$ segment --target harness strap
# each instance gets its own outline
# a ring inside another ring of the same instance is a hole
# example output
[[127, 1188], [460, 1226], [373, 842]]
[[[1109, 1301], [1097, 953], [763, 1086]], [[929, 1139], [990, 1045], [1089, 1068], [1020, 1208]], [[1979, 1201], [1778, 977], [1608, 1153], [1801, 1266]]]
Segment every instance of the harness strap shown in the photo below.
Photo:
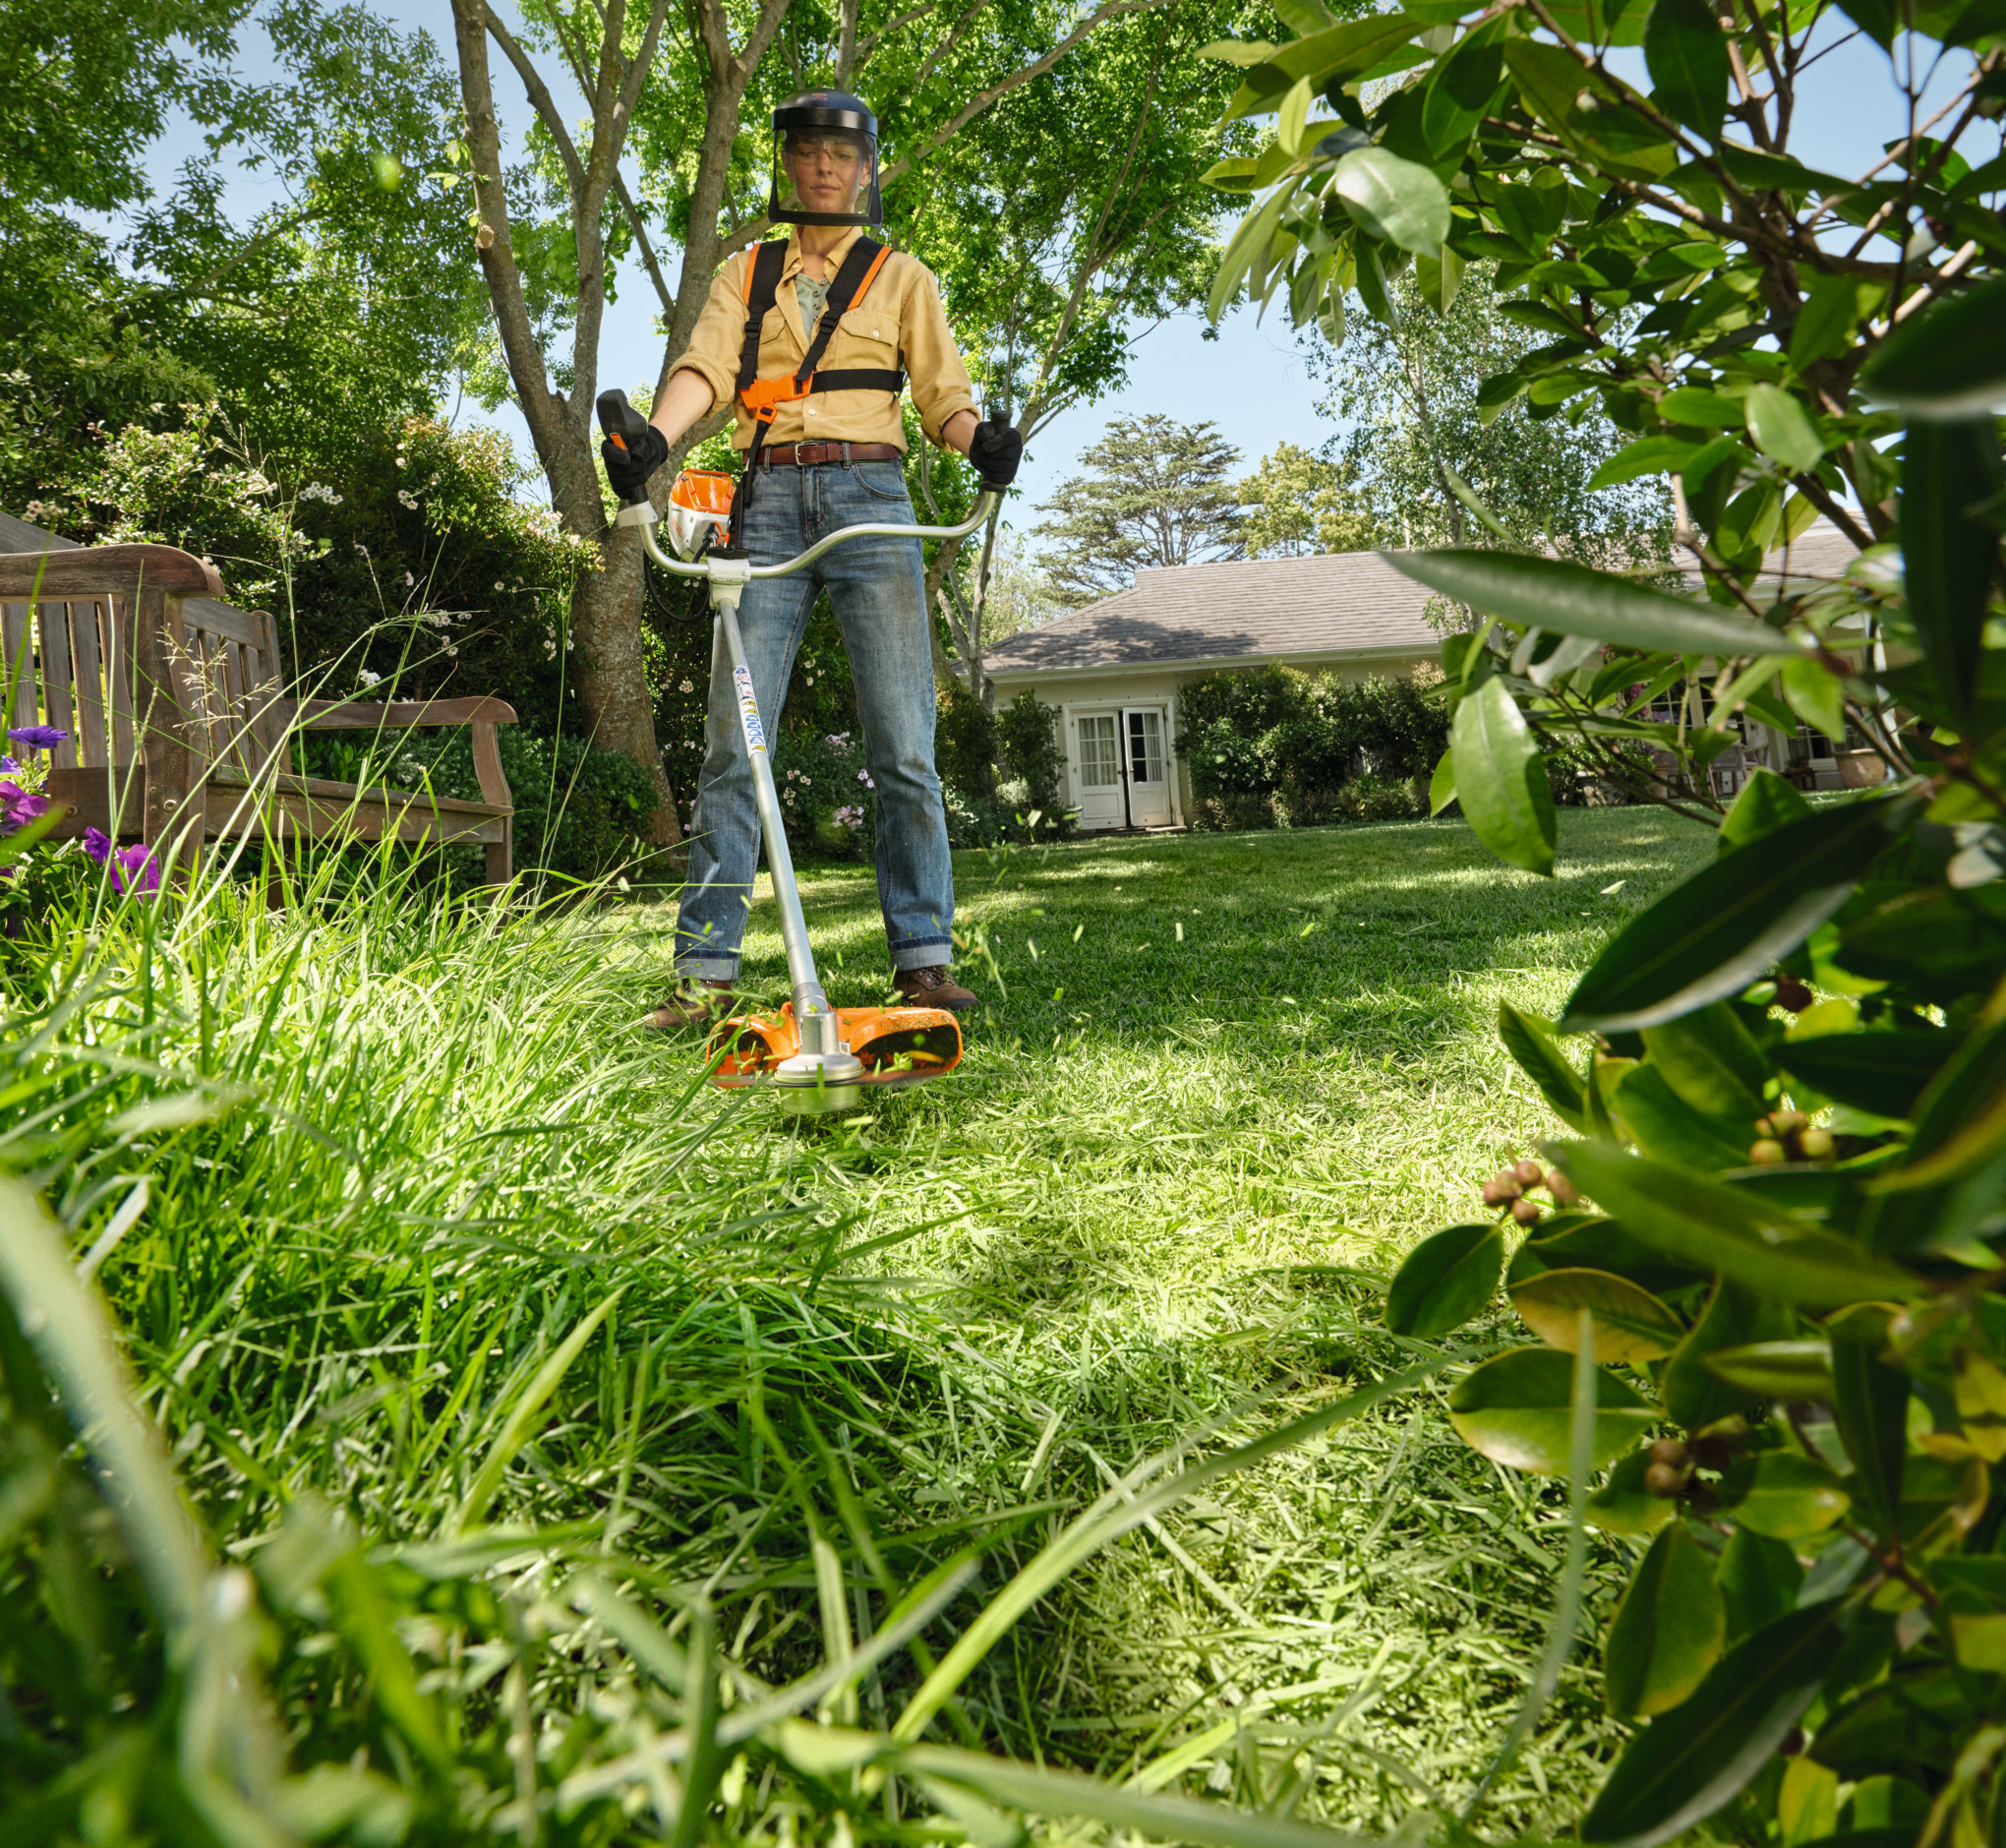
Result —
[[742, 523], [766, 435], [780, 404], [796, 401], [819, 390], [886, 390], [896, 397], [905, 387], [905, 375], [899, 370], [852, 368], [817, 375], [816, 366], [837, 330], [842, 315], [861, 300], [891, 253], [890, 247], [860, 236], [852, 244], [832, 280], [823, 310], [801, 361], [792, 376], [758, 379], [759, 348], [766, 315], [775, 307], [788, 245], [779, 239], [761, 243], [746, 272], [746, 317], [736, 394], [754, 422], [732, 510], [730, 531], [734, 545], [742, 543]]

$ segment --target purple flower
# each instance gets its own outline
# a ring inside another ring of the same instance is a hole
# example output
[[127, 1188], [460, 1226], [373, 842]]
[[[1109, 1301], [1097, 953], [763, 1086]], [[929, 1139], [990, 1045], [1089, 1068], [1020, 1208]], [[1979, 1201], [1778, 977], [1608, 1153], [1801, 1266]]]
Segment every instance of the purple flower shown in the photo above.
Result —
[[157, 893], [160, 885], [160, 870], [152, 856], [151, 851], [145, 843], [137, 843], [112, 855], [112, 876], [114, 887], [121, 892], [136, 891], [142, 894]]
[[19, 771], [23, 766], [13, 756], [6, 754], [0, 754], [0, 773], [11, 774]]
[[160, 882], [160, 873], [148, 848], [142, 842], [121, 850], [115, 850], [112, 839], [92, 826], [85, 831], [84, 844], [85, 854], [100, 864], [109, 864], [113, 888], [122, 894], [134, 889], [146, 895], [157, 892]]
[[12, 834], [44, 813], [49, 805], [49, 799], [41, 794], [26, 791], [11, 780], [0, 780], [0, 835]]
[[31, 752], [49, 750], [70, 737], [70, 732], [44, 724], [10, 730], [7, 735], [9, 739]]

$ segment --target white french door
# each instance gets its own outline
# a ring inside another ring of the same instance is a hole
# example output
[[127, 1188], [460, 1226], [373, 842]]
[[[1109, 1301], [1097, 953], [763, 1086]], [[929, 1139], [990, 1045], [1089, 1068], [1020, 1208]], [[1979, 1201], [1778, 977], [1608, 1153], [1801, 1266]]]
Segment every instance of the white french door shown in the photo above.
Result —
[[1074, 798], [1080, 811], [1080, 826], [1086, 830], [1173, 825], [1166, 708], [1151, 706], [1083, 711], [1070, 716]]
[[1164, 730], [1164, 715], [1160, 708], [1125, 708], [1121, 714], [1127, 756], [1129, 824], [1136, 827], [1170, 826], [1172, 816]]
[[1082, 829], [1115, 829], [1127, 825], [1117, 713], [1086, 713], [1074, 719], [1075, 786]]

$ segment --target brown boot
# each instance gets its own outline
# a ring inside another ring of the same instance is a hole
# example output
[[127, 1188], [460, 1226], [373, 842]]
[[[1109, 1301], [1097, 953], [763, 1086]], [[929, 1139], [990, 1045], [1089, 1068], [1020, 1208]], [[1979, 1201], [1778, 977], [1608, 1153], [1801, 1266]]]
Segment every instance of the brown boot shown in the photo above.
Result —
[[978, 1006], [978, 996], [952, 981], [945, 965], [926, 968], [895, 971], [892, 984], [907, 1005], [939, 1008], [959, 1014]]
[[682, 978], [669, 1000], [649, 1012], [644, 1018], [644, 1025], [657, 1030], [668, 1031], [708, 1028], [728, 1011], [736, 984], [732, 980]]

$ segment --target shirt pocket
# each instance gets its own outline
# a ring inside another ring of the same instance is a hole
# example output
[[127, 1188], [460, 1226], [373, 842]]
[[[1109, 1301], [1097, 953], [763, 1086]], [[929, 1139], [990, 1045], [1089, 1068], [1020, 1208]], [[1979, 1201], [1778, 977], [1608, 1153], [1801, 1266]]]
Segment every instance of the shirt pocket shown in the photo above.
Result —
[[898, 368], [900, 328], [896, 315], [888, 312], [887, 308], [867, 303], [844, 312], [830, 349], [822, 363], [824, 369], [873, 369], [894, 370]]

